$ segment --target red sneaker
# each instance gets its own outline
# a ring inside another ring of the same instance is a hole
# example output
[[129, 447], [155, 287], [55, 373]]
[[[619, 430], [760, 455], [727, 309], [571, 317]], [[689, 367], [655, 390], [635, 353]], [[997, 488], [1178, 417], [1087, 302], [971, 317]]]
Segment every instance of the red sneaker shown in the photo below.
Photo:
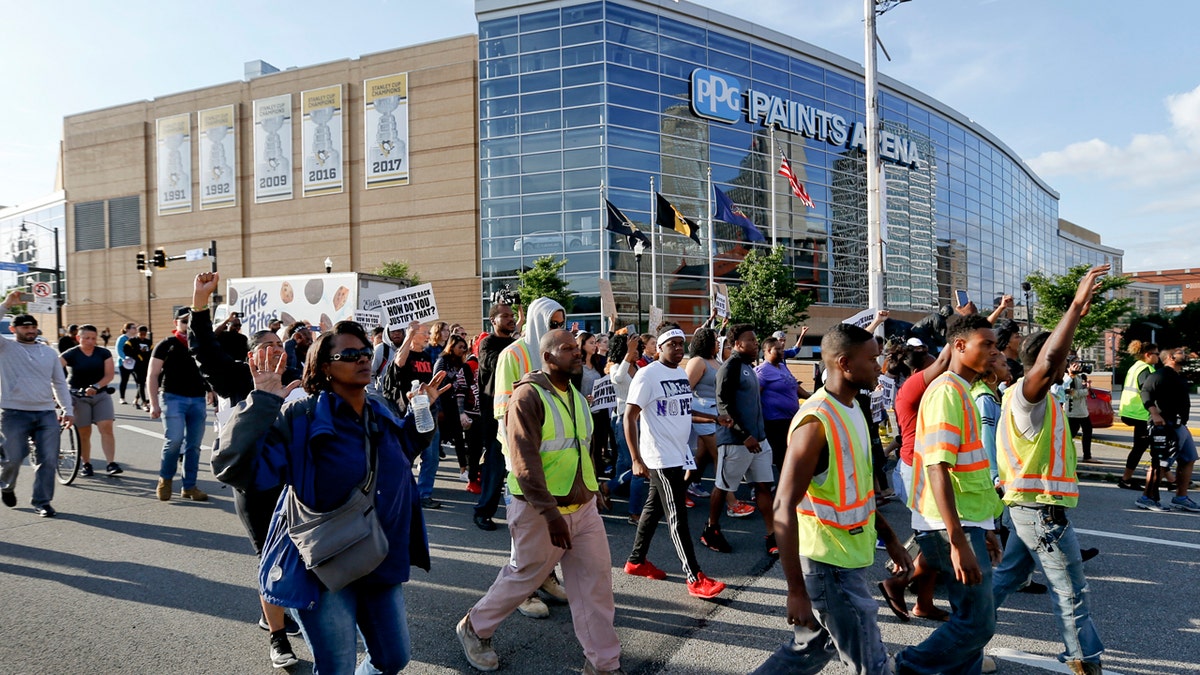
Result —
[[695, 582], [687, 581], [687, 588], [690, 595], [701, 598], [708, 599], [714, 598], [722, 592], [726, 587], [724, 583], [710, 579], [700, 571]]
[[752, 504], [745, 502], [739, 501], [733, 506], [727, 506], [726, 511], [727, 516], [734, 518], [742, 518], [747, 517], [755, 513], [756, 507]]
[[478, 495], [481, 494], [481, 484], [477, 481], [472, 480], [468, 482], [465, 488], [466, 491], [472, 494]]
[[667, 573], [657, 567], [648, 561], [643, 561], [642, 563], [636, 564], [627, 561], [624, 569], [626, 574], [636, 576], [640, 576], [657, 580], [663, 580], [667, 578]]
[[686, 508], [690, 509], [695, 507], [695, 501], [689, 496], [685, 498], [685, 504]]

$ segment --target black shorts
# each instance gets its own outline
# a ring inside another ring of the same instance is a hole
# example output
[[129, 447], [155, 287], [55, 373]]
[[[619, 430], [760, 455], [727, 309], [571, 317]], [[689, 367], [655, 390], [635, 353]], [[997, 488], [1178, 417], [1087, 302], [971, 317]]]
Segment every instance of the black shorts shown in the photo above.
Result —
[[283, 485], [263, 491], [246, 492], [239, 490], [234, 490], [234, 497], [235, 509], [253, 544], [256, 555], [261, 555], [272, 517], [283, 487]]

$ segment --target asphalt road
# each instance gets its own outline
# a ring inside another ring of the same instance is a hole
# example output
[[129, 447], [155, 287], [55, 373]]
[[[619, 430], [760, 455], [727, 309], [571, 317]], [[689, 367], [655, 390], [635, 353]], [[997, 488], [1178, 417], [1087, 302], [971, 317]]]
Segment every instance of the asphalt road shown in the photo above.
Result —
[[[266, 634], [257, 628], [256, 560], [234, 512], [229, 490], [213, 480], [203, 453], [200, 486], [213, 497], [209, 503], [158, 502], [154, 496], [161, 427], [145, 415], [119, 407], [118, 460], [127, 468], [123, 476], [82, 478], [56, 492], [57, 519], [38, 519], [29, 507], [29, 467], [17, 486], [19, 507], [0, 511], [0, 673], [269, 673]], [[789, 635], [782, 617], [786, 589], [780, 570], [762, 553], [760, 519], [725, 520], [724, 529], [736, 552], [722, 555], [698, 548], [703, 569], [730, 587], [719, 600], [705, 601], [687, 596], [671, 544], [661, 529], [649, 558], [672, 575], [665, 582], [628, 577], [620, 571], [635, 530], [618, 515], [606, 515], [613, 562], [618, 628], [627, 672], [709, 675], [749, 672]], [[1086, 564], [1094, 616], [1107, 647], [1106, 670], [1119, 673], [1198, 673], [1200, 626], [1196, 575], [1200, 570], [1200, 514], [1140, 512], [1131, 505], [1136, 494], [1102, 481], [1086, 481], [1073, 518], [1084, 546], [1099, 546], [1103, 554]], [[482, 595], [508, 557], [507, 531], [481, 532], [470, 522], [472, 497], [463, 491], [453, 456], [444, 462], [436, 495], [446, 508], [427, 513], [433, 558], [432, 572], [415, 571], [406, 589], [414, 659], [406, 672], [438, 674], [469, 672], [452, 629], [459, 618]], [[565, 607], [553, 606], [551, 618], [539, 621], [513, 614], [494, 637], [504, 673], [579, 673], [584, 663]], [[1000, 611], [998, 632], [990, 647], [1005, 674], [1045, 673], [1042, 667], [1019, 663], [1022, 653], [1046, 660], [1062, 649], [1046, 597], [1017, 594]], [[920, 619], [901, 625], [881, 603], [879, 619], [889, 651], [923, 639], [936, 626]], [[896, 529], [907, 532], [907, 512], [892, 503], [882, 511]], [[294, 642], [303, 663], [292, 672], [311, 673], [309, 654], [298, 637]], [[694, 509], [689, 522], [697, 536], [705, 516]], [[873, 573], [884, 577], [882, 551]], [[834, 662], [823, 673], [845, 672]]]

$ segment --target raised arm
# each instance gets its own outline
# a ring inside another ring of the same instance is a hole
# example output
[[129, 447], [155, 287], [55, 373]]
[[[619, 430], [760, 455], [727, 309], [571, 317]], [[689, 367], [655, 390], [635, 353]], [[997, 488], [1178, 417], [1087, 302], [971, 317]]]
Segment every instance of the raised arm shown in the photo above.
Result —
[[1052, 385], [1061, 380], [1076, 330], [1081, 319], [1088, 313], [1093, 296], [1100, 286], [1101, 279], [1110, 269], [1108, 263], [1091, 268], [1080, 280], [1075, 296], [1064, 315], [1045, 342], [1034, 365], [1026, 371], [1022, 386], [1022, 392], [1025, 399], [1031, 403], [1037, 403], [1044, 399], [1049, 392]]

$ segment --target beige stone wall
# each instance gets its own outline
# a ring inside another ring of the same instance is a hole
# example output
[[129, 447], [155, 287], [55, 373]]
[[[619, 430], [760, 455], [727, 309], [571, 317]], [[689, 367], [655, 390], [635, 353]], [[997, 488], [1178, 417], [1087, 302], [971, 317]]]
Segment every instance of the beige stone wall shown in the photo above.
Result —
[[[334, 271], [374, 272], [383, 261], [406, 259], [423, 280], [433, 283], [442, 317], [476, 329], [481, 315], [478, 222], [476, 37], [465, 36], [327, 64], [280, 72], [245, 82], [234, 82], [68, 117], [64, 120], [63, 169], [67, 201], [67, 265], [70, 293], [65, 322], [116, 326], [128, 320], [143, 322], [146, 316], [146, 278], [135, 269], [136, 252], [163, 246], [170, 256], [217, 241], [219, 269], [225, 278], [323, 272], [323, 259], [332, 258]], [[298, 179], [301, 147], [300, 91], [343, 84], [343, 156], [348, 173], [342, 194], [303, 198], [298, 180], [292, 200], [257, 205], [253, 197], [253, 100], [288, 93], [293, 95], [293, 177]], [[364, 187], [363, 79], [401, 72], [409, 73], [409, 145], [411, 176], [409, 185], [366, 191]], [[237, 103], [237, 207], [199, 211], [197, 111]], [[155, 119], [185, 112], [192, 114], [193, 212], [159, 217], [156, 212]], [[141, 196], [142, 245], [74, 252], [73, 204], [136, 194]], [[189, 304], [193, 275], [209, 268], [209, 262], [177, 262], [153, 274], [153, 326], [158, 337], [166, 335], [173, 306]]]

